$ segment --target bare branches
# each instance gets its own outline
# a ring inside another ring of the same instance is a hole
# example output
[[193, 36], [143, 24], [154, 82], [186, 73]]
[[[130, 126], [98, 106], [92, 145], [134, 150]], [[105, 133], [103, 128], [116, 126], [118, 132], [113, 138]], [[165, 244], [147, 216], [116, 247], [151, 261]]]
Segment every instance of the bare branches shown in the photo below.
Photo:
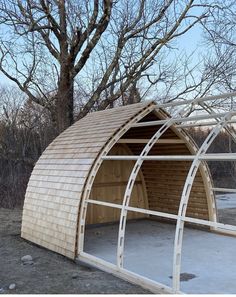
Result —
[[[183, 21], [185, 21], [188, 13], [194, 1], [189, 1], [174, 23], [165, 28], [165, 32], [161, 38], [153, 38], [153, 43], [147, 38], [148, 34], [147, 29], [154, 25], [159, 26], [160, 20], [164, 17], [169, 7], [170, 9], [172, 1], [169, 1], [152, 20], [148, 22], [143, 26], [136, 29], [134, 25], [138, 24], [139, 15], [130, 26], [124, 26], [122, 32], [120, 30], [115, 53], [111, 62], [104, 73], [100, 83], [87, 103], [79, 116], [82, 117], [89, 111], [104, 91], [110, 86], [112, 86], [111, 96], [100, 104], [100, 109], [104, 109], [114, 101], [119, 98], [124, 91], [134, 82], [141, 78], [145, 72], [155, 63], [155, 58], [168, 43], [173, 39], [184, 34], [193, 27], [196, 23], [201, 21], [206, 16], [205, 12], [198, 16], [189, 24], [184, 26], [184, 29], [180, 30]], [[136, 60], [134, 57], [134, 62], [125, 69], [125, 73], [120, 78], [120, 88], [114, 93], [114, 85], [117, 81], [117, 65], [121, 59], [124, 48], [127, 49], [127, 44], [134, 38], [137, 33], [139, 34], [143, 31], [142, 39], [148, 39], [148, 43], [142, 47], [141, 54]]]
[[[81, 55], [81, 57], [75, 66], [72, 75], [74, 78], [83, 67], [88, 59], [90, 55], [90, 54], [97, 44], [103, 33], [106, 29], [109, 23], [111, 14], [112, 5], [112, 1], [110, 0], [104, 0], [103, 7], [103, 14], [98, 23], [96, 26], [96, 29], [94, 34], [92, 38], [88, 43]], [[91, 22], [90, 22], [88, 30], [87, 30], [83, 33], [84, 35], [92, 32], [92, 26]], [[75, 54], [77, 54], [79, 49], [82, 45], [82, 44], [75, 49]], [[95, 22], [93, 21], [92, 20], [93, 26], [95, 26]]]
[[206, 66], [214, 71], [217, 75], [219, 79], [220, 83], [217, 87], [229, 91], [234, 91], [236, 87], [236, 73], [235, 68], [236, 56], [235, 52], [236, 46], [236, 40], [235, 36], [236, 30], [236, 6], [235, 1], [227, 0], [223, 2], [225, 3], [218, 2], [218, 5], [211, 7], [210, 11], [210, 15], [207, 19], [202, 22], [205, 30], [205, 43], [212, 48], [212, 55], [208, 57]]
[[[53, 32], [59, 41], [61, 38], [61, 28], [60, 26], [52, 15], [52, 13], [50, 11], [50, 3], [49, 1], [45, 2], [45, 0], [40, 0], [41, 8], [39, 5], [38, 10], [40, 11], [42, 6], [43, 13], [44, 12], [47, 19], [50, 25], [50, 28]], [[27, 4], [28, 3], [30, 8], [30, 12], [32, 11], [31, 0], [27, 0]]]
[[[193, 0], [176, 1], [172, 0], [135, 0], [123, 1], [101, 0], [83, 0], [79, 1], [71, 0], [52, 1], [46, 0], [25, 1], [3, 0], [0, 5], [0, 25], [10, 32], [17, 44], [23, 50], [17, 55], [25, 58], [20, 63], [17, 57], [16, 51], [12, 50], [9, 40], [4, 40], [9, 34], [2, 36], [2, 43], [1, 68], [8, 78], [15, 82], [31, 99], [42, 105], [46, 102], [54, 105], [60, 132], [73, 122], [74, 88], [75, 79], [80, 81], [79, 86], [83, 85], [85, 97], [79, 113], [79, 118], [85, 115], [94, 107], [101, 109], [110, 106], [128, 90], [140, 82], [148, 89], [154, 82], [158, 83], [169, 78], [163, 75], [164, 71], [159, 72], [161, 65], [173, 47], [174, 41], [198, 24], [203, 23], [213, 8], [205, 4], [195, 4]], [[41, 68], [50, 78], [56, 69], [57, 79], [57, 92], [51, 92], [50, 87], [45, 91]], [[156, 77], [150, 81], [150, 73], [155, 73]], [[187, 86], [186, 93], [195, 88]], [[10, 59], [12, 68], [6, 66]], [[27, 59], [23, 51], [30, 48], [27, 52]], [[53, 93], [50, 100], [45, 97]], [[169, 68], [168, 61], [165, 67]]]

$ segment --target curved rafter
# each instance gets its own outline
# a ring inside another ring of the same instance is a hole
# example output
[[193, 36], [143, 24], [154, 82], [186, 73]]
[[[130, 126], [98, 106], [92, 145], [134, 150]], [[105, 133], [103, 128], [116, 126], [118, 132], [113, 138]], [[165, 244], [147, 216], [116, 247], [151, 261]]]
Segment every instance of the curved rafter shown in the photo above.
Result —
[[118, 240], [117, 257], [117, 264], [119, 268], [124, 266], [123, 265], [123, 258], [124, 244], [125, 232], [127, 216], [127, 211], [126, 207], [129, 206], [130, 199], [136, 178], [142, 165], [144, 160], [141, 158], [147, 155], [160, 137], [173, 125], [173, 120], [169, 119], [152, 137], [145, 146], [138, 158], [138, 159], [135, 164], [131, 173], [127, 185], [124, 196], [122, 209], [121, 212], [119, 228]]
[[107, 155], [109, 151], [113, 146], [122, 136], [124, 134], [131, 128], [133, 124], [137, 122], [149, 113], [153, 111], [154, 110], [156, 106], [152, 104], [143, 111], [138, 114], [135, 118], [130, 121], [116, 133], [101, 152], [96, 161], [89, 175], [87, 183], [83, 193], [84, 193], [82, 198], [78, 226], [78, 242], [77, 253], [79, 254], [84, 251], [83, 250], [84, 244], [84, 239], [85, 223], [87, 211], [88, 204], [87, 200], [88, 200], [91, 192], [94, 180], [99, 169], [103, 161], [102, 157]]
[[[227, 132], [232, 138], [235, 143], [236, 143], [236, 134], [234, 130], [233, 131], [232, 127], [229, 127], [228, 124], [225, 128], [225, 129]], [[215, 114], [217, 117], [217, 113], [215, 113], [213, 109], [209, 106], [206, 105], [206, 103], [201, 103], [200, 105], [210, 114]], [[230, 123], [230, 121], [227, 122]], [[218, 120], [219, 122], [219, 119]]]
[[193, 161], [186, 179], [181, 198], [180, 203], [176, 228], [174, 247], [173, 273], [173, 288], [174, 292], [178, 292], [180, 289], [180, 274], [181, 260], [182, 246], [184, 227], [184, 218], [186, 215], [187, 208], [191, 190], [198, 169], [201, 163], [201, 161], [199, 158], [200, 155], [204, 155], [214, 140], [220, 132], [223, 127], [225, 127], [233, 114], [230, 111], [223, 121], [220, 121], [214, 129], [210, 133], [203, 143], [195, 157]]

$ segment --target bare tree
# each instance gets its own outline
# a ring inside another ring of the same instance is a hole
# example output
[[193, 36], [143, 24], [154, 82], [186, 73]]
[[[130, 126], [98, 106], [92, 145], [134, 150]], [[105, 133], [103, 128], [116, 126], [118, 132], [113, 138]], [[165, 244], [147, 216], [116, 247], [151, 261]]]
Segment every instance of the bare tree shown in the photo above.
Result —
[[[146, 84], [150, 83], [150, 68], [160, 66], [160, 62], [169, 52], [174, 41], [208, 16], [209, 7], [205, 5], [195, 4], [194, 0], [175, 1], [171, 0], [129, 0], [121, 0], [117, 1], [107, 0], [84, 0], [80, 1], [72, 0], [2, 0], [0, 4], [0, 27], [2, 33], [0, 37], [0, 70], [20, 88], [32, 100], [50, 110], [52, 117], [55, 121], [58, 132], [62, 131], [74, 122], [74, 107], [75, 79], [86, 88], [88, 84], [92, 86], [79, 110], [78, 119], [84, 116], [93, 108], [104, 109], [111, 105], [140, 80], [145, 80]], [[162, 80], [163, 68], [158, 79]], [[94, 84], [89, 84], [92, 78]]]
[[236, 71], [235, 67], [236, 59], [236, 5], [235, 1], [230, 0], [226, 0], [213, 7], [209, 8], [209, 17], [203, 21], [203, 23], [205, 30], [205, 43], [207, 47], [211, 49], [211, 53], [206, 60], [206, 64], [205, 67], [214, 73], [214, 75], [218, 77], [218, 82], [217, 86], [219, 90], [224, 91], [236, 91]]
[[35, 163], [43, 151], [55, 136], [55, 134], [50, 123], [50, 116], [48, 112], [42, 112], [43, 108], [32, 101], [30, 102], [24, 99], [26, 96], [16, 87], [1, 88], [0, 86], [0, 171], [0, 207], [12, 207], [22, 205], [25, 192], [30, 174]]

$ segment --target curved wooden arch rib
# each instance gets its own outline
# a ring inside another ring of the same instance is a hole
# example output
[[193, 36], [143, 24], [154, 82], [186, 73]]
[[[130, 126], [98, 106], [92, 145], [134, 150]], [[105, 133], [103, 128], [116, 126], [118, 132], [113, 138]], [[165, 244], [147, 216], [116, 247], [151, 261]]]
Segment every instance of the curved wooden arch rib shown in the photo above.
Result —
[[[202, 161], [199, 167], [199, 168], [202, 178], [207, 199], [208, 211], [209, 216], [209, 220], [215, 222], [217, 221], [217, 217], [216, 204], [214, 192], [210, 186], [211, 185], [213, 185], [213, 182], [211, 174], [208, 166], [206, 161]], [[169, 128], [181, 139], [185, 142], [185, 144], [189, 151], [192, 155], [196, 154], [198, 152], [199, 148], [190, 135], [188, 135], [184, 129], [180, 129], [176, 128], [173, 124], [173, 126]], [[216, 230], [212, 227], [211, 226], [211, 230]]]
[[118, 238], [117, 259], [117, 265], [119, 269], [123, 268], [124, 246], [125, 236], [127, 217], [127, 212], [128, 214], [127, 207], [129, 206], [132, 193], [135, 181], [143, 163], [142, 157], [147, 155], [155, 144], [158, 139], [172, 126], [173, 122], [174, 121], [170, 118], [166, 123], [157, 130], [144, 147], [139, 155], [139, 157], [135, 163], [135, 164], [129, 178], [126, 188], [123, 200], [120, 218]]
[[[180, 288], [180, 277], [181, 261], [182, 247], [184, 227], [184, 217], [186, 216], [186, 212], [189, 200], [190, 194], [194, 179], [195, 179], [196, 173], [201, 163], [199, 156], [206, 153], [208, 149], [223, 127], [224, 128], [226, 126], [228, 121], [226, 117], [225, 117], [224, 121], [220, 121], [210, 133], [200, 147], [193, 161], [187, 177], [185, 183], [181, 198], [180, 203], [176, 228], [174, 247], [173, 273], [173, 289], [175, 293], [179, 292]], [[229, 114], [230, 116], [230, 111]]]
[[136, 123], [156, 108], [156, 103], [152, 102], [148, 105], [127, 123], [117, 131], [100, 152], [91, 169], [84, 187], [81, 199], [81, 205], [79, 209], [78, 229], [76, 247], [75, 249], [78, 256], [83, 251], [84, 243], [84, 238], [85, 224], [87, 209], [87, 204], [86, 200], [89, 199], [95, 177], [103, 161], [102, 157], [107, 155], [112, 147], [116, 144], [121, 137], [131, 128], [134, 123]]

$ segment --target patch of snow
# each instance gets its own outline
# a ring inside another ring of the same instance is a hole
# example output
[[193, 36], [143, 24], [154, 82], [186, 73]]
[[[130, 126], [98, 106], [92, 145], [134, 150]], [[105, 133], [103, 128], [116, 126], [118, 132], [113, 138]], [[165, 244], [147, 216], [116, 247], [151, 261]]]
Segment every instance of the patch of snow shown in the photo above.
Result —
[[224, 194], [216, 195], [216, 204], [218, 209], [219, 209], [236, 208], [236, 193], [226, 193], [228, 194]]

